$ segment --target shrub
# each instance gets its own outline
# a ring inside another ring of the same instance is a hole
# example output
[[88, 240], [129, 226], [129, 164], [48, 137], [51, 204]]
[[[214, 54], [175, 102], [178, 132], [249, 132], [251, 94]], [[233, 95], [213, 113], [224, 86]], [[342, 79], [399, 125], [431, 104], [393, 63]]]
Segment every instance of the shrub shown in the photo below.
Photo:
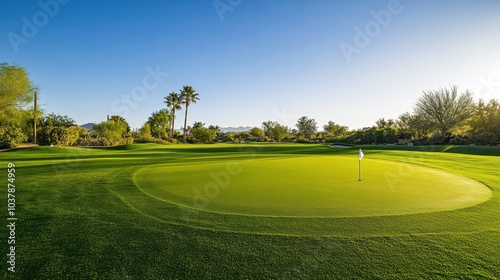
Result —
[[453, 145], [468, 145], [472, 143], [468, 136], [466, 135], [455, 135], [450, 138], [449, 143]]
[[40, 145], [54, 145], [58, 146], [65, 145], [74, 145], [77, 141], [79, 137], [80, 128], [76, 126], [72, 126], [68, 127], [56, 126], [58, 127], [45, 127], [40, 131], [39, 136], [37, 140]]
[[196, 128], [192, 129], [192, 137], [196, 140], [202, 143], [212, 143], [215, 139], [216, 135], [216, 131], [215, 130], [209, 129], [202, 127], [198, 127], [200, 128]]
[[76, 145], [81, 146], [104, 146], [104, 144], [101, 138], [99, 137], [94, 138], [88, 137], [84, 137], [86, 138], [79, 138], [76, 143]]
[[135, 143], [150, 143], [163, 144], [167, 144], [172, 140], [177, 141], [174, 139], [170, 139], [166, 140], [158, 138], [155, 138], [151, 136], [147, 137], [148, 136], [142, 136], [135, 139]]
[[28, 137], [22, 132], [20, 128], [12, 126], [7, 126], [5, 127], [0, 127], [0, 148], [14, 148], [18, 146], [20, 144], [26, 141]]

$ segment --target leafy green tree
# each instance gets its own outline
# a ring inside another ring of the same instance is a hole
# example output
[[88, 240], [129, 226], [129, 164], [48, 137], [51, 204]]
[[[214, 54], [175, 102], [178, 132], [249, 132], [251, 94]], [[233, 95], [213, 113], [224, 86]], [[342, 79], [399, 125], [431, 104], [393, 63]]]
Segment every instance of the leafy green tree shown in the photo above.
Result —
[[266, 136], [276, 141], [280, 142], [286, 138], [289, 137], [290, 133], [290, 129], [286, 126], [282, 125], [277, 122], [269, 121], [263, 122], [262, 129], [263, 130]]
[[483, 100], [479, 100], [478, 104], [475, 106], [474, 113], [469, 122], [475, 132], [481, 133], [483, 132], [500, 133], [500, 101], [493, 99], [486, 104]]
[[40, 126], [43, 127], [47, 127], [51, 128], [56, 127], [68, 127], [76, 125], [76, 121], [70, 117], [52, 113], [49, 114], [41, 117], [40, 120], [41, 121]]
[[199, 127], [192, 128], [191, 133], [193, 138], [201, 142], [202, 143], [210, 143], [214, 142], [216, 136], [216, 132], [215, 130], [206, 128], [202, 126], [197, 126]]
[[70, 146], [68, 145], [72, 145], [76, 143], [79, 137], [79, 128], [76, 126], [66, 127], [58, 126], [53, 128], [52, 128], [49, 133], [49, 137], [51, 144], [58, 146], [65, 145]]
[[395, 126], [395, 121], [393, 119], [385, 120], [384, 118], [380, 118], [380, 119], [376, 121], [376, 124], [377, 128], [383, 129], [394, 128]]
[[140, 143], [163, 143], [163, 141], [162, 139], [158, 139], [152, 136], [151, 127], [151, 125], [147, 122], [143, 124], [143, 125], [139, 130], [135, 139], [135, 142]]
[[76, 122], [71, 118], [67, 116], [51, 113], [41, 117], [38, 123], [38, 127], [40, 127], [40, 130], [38, 134], [38, 144], [43, 145], [71, 145], [75, 143], [78, 138], [73, 142], [74, 131], [66, 130], [71, 127], [76, 126]]
[[24, 68], [16, 65], [10, 65], [6, 63], [0, 63], [0, 113], [3, 113], [8, 108], [20, 109], [29, 103], [33, 101], [34, 95], [36, 88], [30, 80], [26, 71]]
[[282, 125], [278, 123], [273, 127], [272, 132], [275, 141], [280, 142], [285, 139], [289, 136], [289, 128], [286, 126]]
[[298, 130], [298, 133], [304, 135], [305, 138], [310, 139], [312, 135], [316, 133], [318, 128], [317, 123], [314, 119], [311, 119], [306, 116], [302, 116], [302, 117], [298, 119], [296, 126]]
[[271, 121], [267, 121], [262, 123], [262, 130], [264, 131], [265, 135], [266, 136], [270, 138], [274, 138], [273, 131], [274, 127], [279, 123]]
[[261, 129], [257, 127], [253, 127], [250, 131], [250, 135], [255, 138], [259, 141], [263, 141], [263, 140], [265, 136], [265, 132]]
[[183, 138], [183, 143], [186, 143], [187, 129], [187, 125], [188, 111], [189, 107], [191, 104], [195, 104], [199, 99], [199, 94], [190, 86], [183, 86], [183, 89], [181, 89], [181, 96], [180, 94], [181, 103], [185, 105], [185, 117], [184, 121]]
[[205, 123], [201, 122], [194, 122], [192, 128], [190, 129], [203, 128], [205, 125]]
[[397, 133], [396, 122], [392, 119], [384, 120], [386, 119], [382, 118], [376, 121], [376, 127], [374, 127], [374, 135], [375, 143], [380, 144], [396, 143], [397, 141]]
[[[9, 143], [13, 143], [18, 140], [25, 139], [24, 141], [28, 140], [28, 135], [32, 134], [33, 128], [33, 121], [31, 121], [32, 127], [27, 127], [34, 113], [27, 114], [26, 106], [32, 102], [34, 98], [34, 93], [37, 89], [29, 78], [27, 72], [23, 67], [16, 65], [10, 65], [7, 63], [0, 63], [0, 127]], [[18, 129], [13, 129], [13, 127], [21, 128], [21, 133], [24, 135], [19, 135]]]
[[415, 114], [420, 116], [429, 122], [432, 128], [439, 132], [441, 136], [444, 136], [452, 130], [461, 124], [472, 115], [474, 107], [474, 102], [471, 93], [467, 90], [462, 94], [458, 95], [458, 87], [454, 85], [449, 88], [444, 88], [437, 90], [432, 90], [424, 91], [424, 95], [420, 97], [415, 105]]
[[166, 103], [168, 108], [169, 108], [171, 113], [170, 117], [171, 121], [170, 126], [169, 137], [172, 138], [174, 137], [174, 130], [175, 124], [174, 126], [175, 120], [176, 110], [181, 110], [182, 108], [182, 100], [180, 95], [176, 92], [171, 92], [165, 99], [164, 103]]
[[412, 115], [412, 117], [410, 121], [410, 125], [412, 129], [414, 129], [416, 133], [415, 137], [422, 137], [426, 136], [431, 132], [432, 128], [432, 124], [426, 120], [423, 116], [419, 115]]
[[247, 141], [251, 136], [251, 134], [247, 131], [243, 131], [238, 133], [238, 139], [242, 141]]
[[128, 123], [124, 117], [116, 115], [114, 115], [109, 118], [109, 119], [115, 121], [117, 123], [121, 123], [125, 124], [127, 128], [126, 133], [130, 133], [131, 131], [130, 125]]
[[149, 118], [148, 119], [147, 123], [149, 123], [151, 130], [151, 135], [156, 138], [166, 139], [167, 137], [167, 130], [169, 130], [170, 113], [169, 113], [167, 109], [160, 109], [160, 110], [153, 112]]
[[104, 146], [112, 146], [124, 144], [129, 144], [133, 142], [132, 137], [127, 137], [127, 126], [126, 122], [118, 121], [110, 119], [110, 120], [99, 123], [94, 126], [94, 129], [97, 133], [102, 139]]
[[230, 132], [225, 132], [222, 137], [224, 142], [236, 142], [235, 138], [235, 134], [233, 132], [229, 131]]
[[333, 137], [339, 137], [347, 133], [348, 129], [348, 127], [346, 126], [342, 126], [332, 121], [328, 121], [328, 123], [327, 124], [323, 126], [323, 129], [328, 136]]
[[500, 102], [494, 99], [486, 103], [481, 99], [475, 107], [473, 116], [469, 119], [469, 125], [471, 126], [472, 130], [470, 134], [475, 142], [478, 144], [489, 145], [496, 145], [500, 144]]
[[216, 131], [216, 139], [219, 140], [222, 138], [223, 134], [222, 129], [217, 125], [211, 125], [207, 128], [215, 131]]
[[139, 131], [140, 137], [148, 138], [152, 138], [151, 130], [151, 126], [147, 121], [140, 129]]

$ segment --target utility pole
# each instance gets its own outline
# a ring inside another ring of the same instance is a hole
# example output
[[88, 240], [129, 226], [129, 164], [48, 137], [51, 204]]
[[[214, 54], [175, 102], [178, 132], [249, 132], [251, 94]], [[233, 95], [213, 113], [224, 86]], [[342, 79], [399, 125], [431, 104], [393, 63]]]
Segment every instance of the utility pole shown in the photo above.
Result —
[[36, 128], [37, 122], [37, 93], [35, 90], [34, 95], [34, 134], [33, 143], [36, 144], [37, 134], [37, 126]]

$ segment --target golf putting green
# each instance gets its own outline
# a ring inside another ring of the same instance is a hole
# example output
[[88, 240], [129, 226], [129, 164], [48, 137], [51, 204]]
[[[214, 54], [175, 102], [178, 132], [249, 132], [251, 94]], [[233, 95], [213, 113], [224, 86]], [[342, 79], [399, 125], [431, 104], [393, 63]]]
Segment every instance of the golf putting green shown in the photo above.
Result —
[[418, 165], [392, 161], [364, 158], [361, 163], [362, 181], [358, 181], [358, 157], [336, 156], [300, 156], [296, 157], [234, 161], [211, 160], [199, 163], [165, 164], [147, 166], [134, 173], [133, 177], [138, 188], [147, 195], [169, 203], [205, 211], [237, 215], [293, 217], [358, 217], [392, 215], [401, 215], [451, 210], [472, 206], [488, 200], [491, 196], [491, 190], [483, 184], [469, 178]]

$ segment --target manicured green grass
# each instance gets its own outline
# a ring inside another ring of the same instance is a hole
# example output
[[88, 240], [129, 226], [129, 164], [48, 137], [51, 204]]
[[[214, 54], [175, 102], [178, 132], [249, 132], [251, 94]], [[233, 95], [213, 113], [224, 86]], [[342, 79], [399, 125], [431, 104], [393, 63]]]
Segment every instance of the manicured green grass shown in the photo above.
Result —
[[[498, 172], [500, 147], [431, 147], [364, 146], [363, 181], [357, 182], [357, 149], [332, 149], [323, 145], [276, 144], [218, 145], [163, 145], [144, 144], [105, 149], [38, 147], [0, 153], [0, 161], [6, 181], [7, 162], [16, 163], [17, 259], [15, 276], [4, 269], [3, 278], [40, 279], [68, 278], [72, 279], [267, 278], [297, 279], [368, 278], [400, 279], [473, 278], [497, 279], [500, 275], [500, 177]], [[202, 192], [207, 185], [225, 179], [221, 172], [230, 172], [228, 186], [211, 189], [210, 197], [194, 202], [196, 187]], [[1, 240], [7, 240], [5, 228]]]
[[[491, 190], [483, 184], [465, 177], [418, 165], [367, 158], [363, 160], [363, 181], [358, 180], [358, 159], [354, 156], [333, 156], [309, 156], [256, 159], [240, 163], [224, 160], [195, 164], [180, 164], [174, 163], [144, 167], [135, 173], [135, 182], [143, 192], [161, 200], [194, 209], [236, 215], [294, 217], [352, 217], [408, 214], [456, 209], [471, 206], [488, 200], [491, 196]], [[400, 172], [405, 172], [406, 176], [402, 182], [391, 184], [394, 176], [398, 176]]]

